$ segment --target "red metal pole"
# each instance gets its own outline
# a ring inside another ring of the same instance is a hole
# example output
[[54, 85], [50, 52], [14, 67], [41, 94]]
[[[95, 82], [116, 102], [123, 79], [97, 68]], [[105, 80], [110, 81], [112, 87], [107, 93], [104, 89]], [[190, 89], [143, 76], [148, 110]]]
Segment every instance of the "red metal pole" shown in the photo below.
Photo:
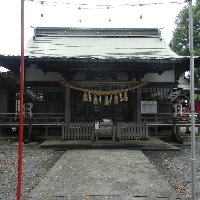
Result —
[[20, 113], [19, 130], [19, 138], [18, 155], [18, 177], [17, 194], [17, 200], [20, 200], [21, 198], [21, 194], [22, 170], [22, 163], [23, 145], [23, 126], [24, 118], [23, 114], [24, 96], [24, 0], [21, 0], [21, 59], [20, 76]]

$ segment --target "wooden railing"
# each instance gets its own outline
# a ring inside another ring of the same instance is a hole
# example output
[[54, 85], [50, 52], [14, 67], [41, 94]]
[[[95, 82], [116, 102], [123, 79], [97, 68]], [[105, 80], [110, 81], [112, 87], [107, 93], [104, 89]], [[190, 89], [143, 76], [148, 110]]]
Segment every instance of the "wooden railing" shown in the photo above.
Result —
[[[139, 124], [131, 122], [117, 122], [117, 123], [116, 127], [114, 124], [113, 128], [111, 136], [112, 140], [115, 140], [115, 138], [121, 140], [148, 140], [148, 123], [146, 122], [139, 123]], [[92, 122], [72, 122], [67, 126], [65, 132], [63, 129], [62, 134], [62, 141], [71, 139], [80, 140], [93, 140], [93, 139], [98, 140], [98, 139], [97, 135], [95, 139], [95, 134], [97, 133], [94, 128], [94, 123]], [[101, 134], [101, 137], [103, 137], [103, 134]], [[113, 133], [115, 136], [112, 135]], [[106, 131], [106, 129], [103, 130]], [[108, 135], [104, 136], [107, 137], [107, 136]]]
[[[154, 128], [154, 135], [158, 135], [158, 128], [163, 128], [163, 129], [167, 128], [171, 128], [172, 130], [176, 135], [180, 135], [181, 130], [181, 126], [183, 128], [185, 128], [185, 132], [188, 132], [190, 127], [191, 127], [191, 113], [182, 113], [182, 115], [174, 120], [173, 121], [172, 113], [157, 113], [153, 114], [142, 114], [142, 120], [144, 120], [148, 121], [148, 127], [150, 128]], [[198, 134], [200, 134], [200, 115], [199, 113], [195, 113], [195, 127], [198, 128], [197, 133]]]
[[[49, 127], [55, 127], [62, 128], [65, 121], [65, 114], [63, 113], [34, 113], [32, 118], [25, 118], [24, 116], [24, 122], [23, 124], [26, 128], [27, 126], [30, 133], [31, 133], [33, 129], [33, 127], [43, 127], [45, 136], [48, 136], [49, 132]], [[19, 127], [19, 113], [0, 113], [0, 137], [4, 134], [3, 127], [15, 127], [15, 128]]]
[[[171, 123], [173, 122], [173, 118], [172, 113], [145, 113], [144, 115], [143, 113], [141, 117], [142, 121], [146, 121], [150, 124], [159, 123]], [[188, 122], [190, 121], [190, 117], [191, 113], [182, 113], [182, 115], [180, 117], [176, 118], [177, 123], [182, 122]], [[195, 121], [200, 122], [200, 115], [199, 113], [195, 113]]]
[[[36, 124], [45, 124], [43, 125], [50, 124], [60, 124], [65, 121], [65, 113], [34, 113], [32, 118], [24, 118], [24, 125], [29, 124], [30, 120], [33, 125]], [[0, 113], [0, 125], [9, 125], [16, 124], [16, 126], [19, 122], [19, 113]]]
[[131, 122], [117, 122], [117, 135], [116, 137], [123, 140], [123, 139], [130, 140], [128, 139], [141, 140], [148, 140], [148, 123], [146, 122], [137, 123]]
[[62, 141], [67, 140], [91, 140], [93, 136], [94, 132], [94, 123], [92, 122], [72, 122], [66, 126], [65, 130], [62, 130], [62, 137], [61, 139]]
[[[45, 124], [43, 125], [50, 124], [60, 124], [63, 122], [65, 122], [65, 113], [33, 113], [33, 117], [31, 119], [32, 124]], [[149, 123], [147, 124], [162, 123], [172, 123], [173, 121], [172, 114], [170, 113], [144, 113], [146, 114], [142, 114], [141, 117], [142, 121], [145, 121]], [[0, 125], [6, 124], [4, 125], [14, 124], [18, 124], [19, 122], [19, 113], [0, 113]], [[179, 122], [189, 122], [190, 120], [190, 113], [183, 113], [183, 115], [176, 121]], [[200, 117], [199, 113], [195, 113], [195, 120], [198, 122], [200, 122]], [[24, 123], [27, 124], [29, 123], [30, 119], [31, 118], [24, 118]]]
[[173, 120], [172, 113], [144, 113], [140, 115], [142, 116], [141, 117], [142, 121], [147, 121], [149, 123], [159, 122], [162, 123], [172, 122]]
[[[86, 123], [84, 122], [69, 123], [71, 124], [67, 129], [66, 133], [64, 134], [66, 128], [64, 124], [65, 122], [65, 113], [33, 113], [33, 118], [24, 118], [24, 126], [28, 126], [31, 131], [35, 127], [45, 127], [45, 136], [48, 136], [48, 129], [51, 127], [55, 127], [62, 128], [62, 133], [64, 139], [87, 139], [91, 138], [91, 131], [93, 134], [93, 127], [92, 122], [87, 122], [91, 125], [83, 125], [82, 129], [78, 128], [72, 128], [76, 126], [75, 124], [79, 123], [79, 128], [81, 123]], [[141, 120], [148, 123], [148, 127], [155, 128], [155, 135], [157, 135], [159, 127], [171, 127], [175, 129], [174, 127], [172, 115], [171, 113], [157, 113], [153, 114], [142, 114]], [[119, 139], [144, 139], [148, 136], [147, 129], [143, 133], [142, 127], [147, 127], [140, 124], [137, 125], [132, 122], [132, 126], [126, 122], [121, 122], [125, 124], [126, 128], [122, 128], [125, 126], [123, 124], [116, 126], [117, 131], [116, 136], [117, 138], [119, 135]], [[19, 113], [0, 113], [0, 136], [1, 134], [1, 127], [19, 127]], [[176, 122], [176, 127], [184, 127], [188, 128], [190, 125], [190, 113], [184, 113]], [[195, 113], [195, 119], [196, 127], [199, 127], [199, 133], [200, 131], [200, 117], [199, 113]], [[86, 130], [89, 130], [89, 136], [85, 132]], [[80, 132], [84, 132], [82, 136]], [[87, 129], [87, 126], [91, 128]], [[138, 126], [142, 129], [136, 127]], [[176, 132], [179, 133], [179, 131]]]

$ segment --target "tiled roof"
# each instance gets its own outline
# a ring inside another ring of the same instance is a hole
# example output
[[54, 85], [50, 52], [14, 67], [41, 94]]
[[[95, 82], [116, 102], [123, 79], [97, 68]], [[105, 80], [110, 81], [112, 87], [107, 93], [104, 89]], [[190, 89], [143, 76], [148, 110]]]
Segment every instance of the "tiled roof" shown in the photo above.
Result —
[[[25, 95], [26, 95], [32, 99], [33, 101], [38, 100], [39, 102], [42, 98], [36, 94], [31, 90], [29, 89], [25, 89]], [[20, 98], [20, 95], [19, 95], [15, 98], [16, 100]]]
[[189, 100], [189, 98], [181, 91], [184, 89], [180, 88], [175, 88], [177, 89], [173, 88], [175, 89], [167, 96], [166, 96], [164, 100], [168, 100], [173, 101], [177, 99], [178, 98], [186, 99]]
[[42, 58], [40, 57], [63, 58], [76, 58], [83, 59], [87, 58], [94, 59], [172, 59], [181, 58], [169, 48], [169, 47], [160, 37], [160, 31], [157, 29], [102, 29], [66, 28], [35, 28], [35, 35], [29, 42], [25, 50], [25, 55], [29, 57]]

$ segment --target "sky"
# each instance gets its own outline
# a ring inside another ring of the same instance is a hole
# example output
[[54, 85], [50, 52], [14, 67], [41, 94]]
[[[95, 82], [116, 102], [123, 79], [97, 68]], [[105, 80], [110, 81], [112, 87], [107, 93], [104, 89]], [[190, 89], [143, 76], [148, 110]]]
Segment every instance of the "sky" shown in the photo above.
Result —
[[[113, 28], [161, 28], [162, 37], [168, 45], [172, 36], [172, 32], [175, 28], [174, 21], [176, 16], [185, 5], [184, 0], [83, 0], [43, 0], [43, 4], [38, 0], [25, 0], [25, 45], [26, 45], [28, 41], [33, 35], [34, 28], [30, 27], [90, 27]], [[7, 55], [20, 55], [21, 33], [21, 0], [0, 0], [0, 6], [1, 10], [0, 15], [1, 22], [0, 41], [0, 54]], [[194, 4], [195, 0], [192, 0]]]

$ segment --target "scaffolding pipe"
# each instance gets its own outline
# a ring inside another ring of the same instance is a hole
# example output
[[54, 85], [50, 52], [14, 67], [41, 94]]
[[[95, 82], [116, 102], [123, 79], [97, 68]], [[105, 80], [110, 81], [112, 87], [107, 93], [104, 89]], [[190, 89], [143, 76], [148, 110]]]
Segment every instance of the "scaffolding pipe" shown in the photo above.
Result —
[[189, 42], [190, 60], [190, 94], [191, 112], [191, 190], [192, 200], [196, 200], [196, 164], [195, 147], [195, 118], [194, 99], [194, 65], [193, 46], [193, 21], [192, 4], [192, 0], [189, 0]]

